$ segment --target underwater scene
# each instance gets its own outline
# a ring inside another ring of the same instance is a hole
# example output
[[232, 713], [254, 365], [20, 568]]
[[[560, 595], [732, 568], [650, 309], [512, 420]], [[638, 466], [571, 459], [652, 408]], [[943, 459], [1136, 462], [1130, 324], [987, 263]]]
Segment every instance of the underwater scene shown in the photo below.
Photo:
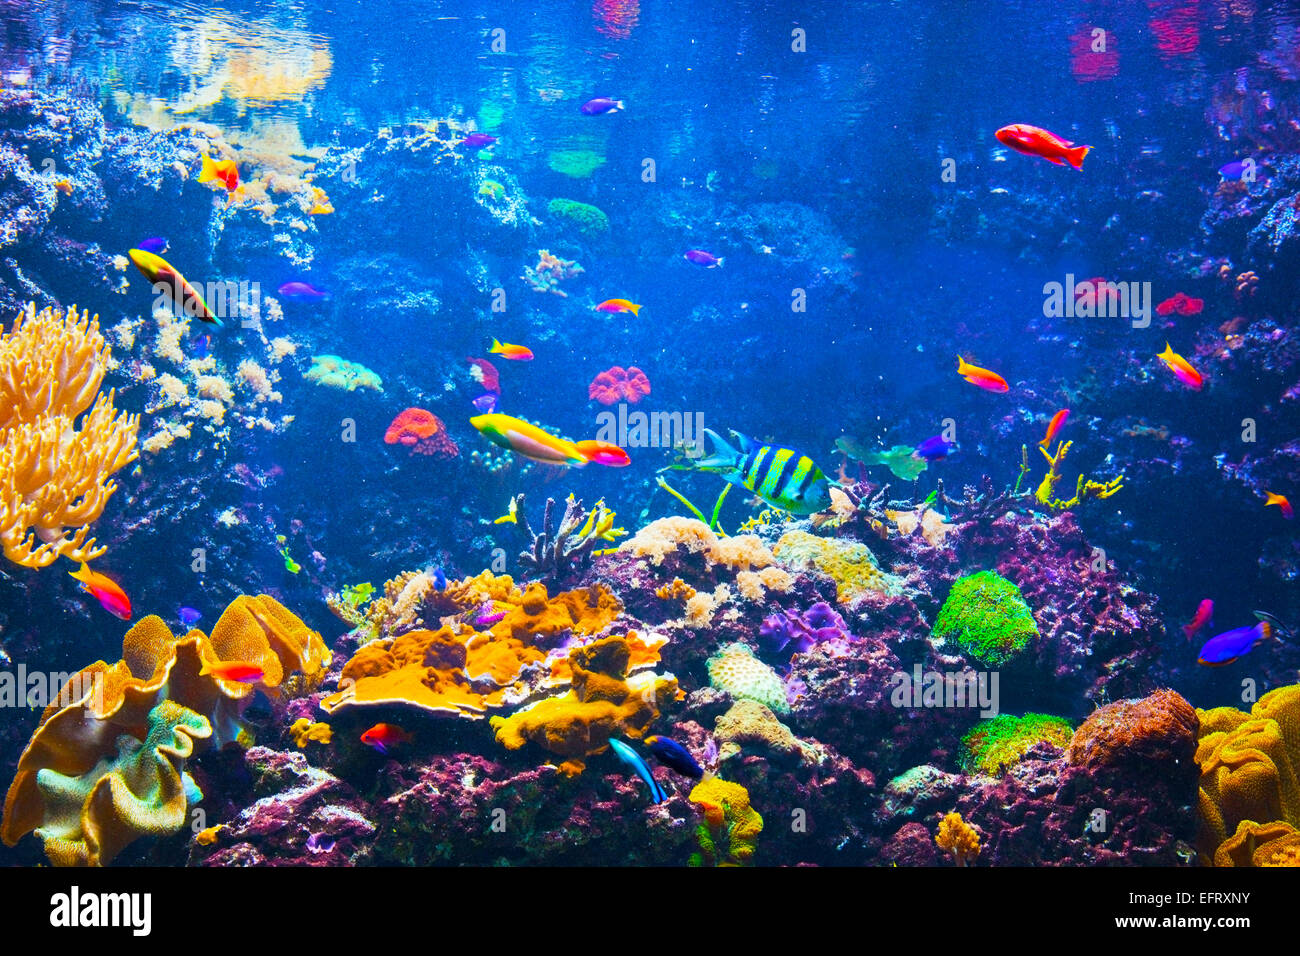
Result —
[[742, 866], [1251, 868], [1300, 865], [1300, 137], [1300, 5], [1264, 0], [826, 0], [261, 1], [0, 0], [0, 774], [5, 790], [0, 864], [12, 867]]

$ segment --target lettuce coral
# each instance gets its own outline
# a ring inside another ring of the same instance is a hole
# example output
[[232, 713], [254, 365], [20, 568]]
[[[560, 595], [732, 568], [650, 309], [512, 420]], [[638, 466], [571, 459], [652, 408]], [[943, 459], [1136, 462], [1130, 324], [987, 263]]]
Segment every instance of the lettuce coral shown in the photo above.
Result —
[[937, 617], [932, 637], [943, 642], [952, 641], [958, 649], [988, 667], [999, 667], [1007, 664], [1021, 654], [1038, 635], [1038, 629], [1032, 614], [1019, 589], [1014, 583], [989, 570], [965, 576], [955, 582]]
[[1200, 770], [1198, 850], [1203, 861], [1218, 863], [1224, 855], [1241, 857], [1229, 841], [1243, 842], [1242, 828], [1250, 824], [1284, 823], [1292, 827], [1300, 827], [1300, 684], [1274, 689], [1259, 699], [1248, 714], [1230, 707], [1196, 711], [1200, 719], [1200, 737], [1194, 758]]
[[1063, 749], [1069, 745], [1074, 731], [1069, 722], [1062, 718], [1043, 714], [1029, 713], [1021, 717], [1005, 714], [1000, 714], [979, 724], [963, 736], [962, 743], [965, 752], [963, 768], [967, 773], [976, 771], [991, 776], [999, 775], [1018, 763], [1030, 747], [1041, 742], [1049, 742]]
[[828, 575], [836, 583], [838, 603], [847, 606], [871, 594], [897, 595], [901, 593], [901, 580], [880, 570], [873, 554], [867, 546], [858, 542], [833, 538], [822, 538], [803, 531], [790, 531], [783, 535], [773, 549], [773, 554], [788, 566], [814, 569]]
[[733, 643], [723, 647], [707, 661], [707, 668], [712, 686], [727, 693], [734, 699], [755, 701], [778, 713], [789, 713], [790, 707], [785, 686], [780, 677], [773, 669], [756, 657], [745, 644]]

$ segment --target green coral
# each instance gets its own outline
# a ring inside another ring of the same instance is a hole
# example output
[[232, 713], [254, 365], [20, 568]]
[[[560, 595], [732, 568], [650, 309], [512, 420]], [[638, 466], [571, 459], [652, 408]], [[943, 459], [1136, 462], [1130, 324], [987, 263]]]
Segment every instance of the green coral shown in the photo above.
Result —
[[547, 160], [549, 168], [558, 173], [577, 179], [589, 178], [606, 160], [603, 155], [588, 149], [563, 149], [550, 152]]
[[946, 642], [951, 641], [962, 651], [986, 666], [995, 667], [1004, 665], [1020, 655], [1038, 634], [1037, 626], [1019, 588], [1012, 582], [991, 571], [982, 571], [956, 580], [940, 611], [933, 630], [933, 637]]
[[590, 238], [608, 232], [610, 227], [608, 216], [596, 206], [568, 199], [559, 198], [549, 201], [548, 210], [551, 216], [566, 220], [585, 236]]
[[967, 733], [962, 739], [964, 754], [962, 765], [965, 772], [996, 776], [1020, 762], [1028, 749], [1038, 742], [1049, 742], [1061, 748], [1067, 747], [1073, 735], [1071, 724], [1063, 718], [1044, 714], [1028, 713], [1021, 717], [1003, 714], [981, 723]]
[[807, 532], [795, 530], [785, 533], [773, 548], [773, 552], [781, 562], [792, 568], [814, 568], [829, 576], [836, 583], [838, 603], [847, 606], [871, 594], [879, 593], [893, 596], [902, 593], [902, 579], [880, 569], [872, 552], [865, 544], [845, 539], [818, 537]]

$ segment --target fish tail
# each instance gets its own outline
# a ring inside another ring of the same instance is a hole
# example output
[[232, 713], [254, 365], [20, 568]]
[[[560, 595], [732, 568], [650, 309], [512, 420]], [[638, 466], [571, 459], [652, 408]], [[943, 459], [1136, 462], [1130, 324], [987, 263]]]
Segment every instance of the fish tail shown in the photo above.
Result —
[[1085, 145], [1066, 150], [1065, 156], [1071, 166], [1077, 170], [1082, 170], [1083, 166], [1083, 162], [1087, 154], [1093, 147]]
[[639, 304], [631, 304], [630, 302], [629, 306], [634, 316], [639, 317], [639, 311], [642, 306]]
[[724, 265], [725, 257], [716, 257], [716, 266], [720, 268]]
[[201, 170], [197, 180], [200, 183], [205, 183], [213, 181], [217, 178], [216, 171], [216, 163], [206, 154], [201, 154]]
[[494, 337], [492, 343], [490, 351], [493, 353], [500, 353], [502, 350], [502, 346], [498, 339]]
[[958, 355], [957, 357], [958, 365], [957, 371], [959, 375], [965, 375], [969, 373], [970, 366], [966, 362], [962, 356]]
[[620, 110], [625, 110], [625, 101], [621, 100], [617, 100], [615, 103], [615, 109]]
[[739, 452], [712, 430], [707, 428], [703, 432], [704, 436], [712, 440], [715, 446], [714, 454], [693, 463], [696, 470], [710, 470], [714, 471], [727, 470], [733, 470], [741, 456]]
[[205, 660], [202, 663], [199, 674], [202, 676], [207, 675], [212, 673], [211, 663]]
[[80, 568], [74, 572], [68, 572], [70, 576], [84, 584], [88, 584], [92, 572], [85, 561], [80, 562]]

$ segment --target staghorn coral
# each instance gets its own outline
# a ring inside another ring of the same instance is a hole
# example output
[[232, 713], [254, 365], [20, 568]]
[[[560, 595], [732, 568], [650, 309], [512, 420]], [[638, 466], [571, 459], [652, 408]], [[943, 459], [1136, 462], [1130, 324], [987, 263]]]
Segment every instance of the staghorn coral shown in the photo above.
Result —
[[1089, 479], [1082, 474], [1078, 477], [1075, 496], [1068, 500], [1062, 500], [1055, 497], [1055, 490], [1061, 479], [1060, 468], [1072, 444], [1072, 441], [1061, 441], [1055, 454], [1049, 454], [1046, 448], [1038, 446], [1048, 463], [1048, 470], [1034, 494], [1035, 501], [1053, 511], [1061, 511], [1076, 507], [1089, 498], [1105, 499], [1112, 496], [1122, 489], [1124, 479], [1122, 475], [1109, 481], [1100, 482]]
[[1070, 744], [1073, 733], [1070, 723], [1062, 718], [1043, 714], [1029, 713], [1021, 717], [1003, 714], [981, 722], [962, 737], [962, 745], [964, 749], [963, 768], [968, 773], [977, 772], [991, 776], [1002, 774], [1019, 762], [1031, 747], [1044, 741], [1063, 748]]
[[965, 866], [979, 855], [980, 847], [980, 839], [975, 829], [963, 819], [960, 813], [954, 811], [946, 814], [940, 822], [935, 841], [936, 845], [951, 854], [958, 866]]
[[32, 303], [7, 334], [0, 335], [0, 543], [8, 560], [32, 568], [48, 567], [61, 555], [75, 561], [90, 561], [106, 551], [89, 537], [90, 529], [117, 487], [111, 476], [137, 458], [138, 416], [117, 412], [112, 389], [106, 395], [98, 393], [110, 356], [96, 319], [72, 308], [63, 313], [48, 308], [38, 313]]
[[530, 540], [530, 546], [519, 555], [520, 564], [527, 572], [542, 579], [564, 581], [572, 579], [583, 566], [590, 562], [593, 550], [600, 541], [610, 541], [626, 531], [612, 528], [614, 513], [605, 507], [602, 499], [590, 513], [583, 506], [582, 502], [571, 495], [567, 500], [564, 514], [557, 529], [554, 524], [555, 499], [547, 498], [540, 534], [533, 531], [524, 509], [525, 496], [521, 492], [511, 501], [510, 512], [518, 516], [518, 522]]
[[[216, 622], [210, 638], [196, 629], [178, 638], [157, 615], [143, 618], [123, 636], [123, 658], [110, 666], [101, 660], [72, 676], [64, 687], [82, 691], [71, 701], [65, 692], [48, 707], [20, 760], [6, 799], [0, 837], [11, 847], [26, 833], [38, 830], [52, 863], [102, 865], [138, 836], [174, 831], [183, 824], [185, 803], [180, 766], [193, 750], [191, 742], [218, 747], [242, 737], [241, 710], [257, 689], [276, 696], [289, 684], [289, 674], [299, 671], [309, 682], [322, 677], [331, 657], [319, 635], [267, 595], [237, 597]], [[260, 666], [264, 676], [254, 684], [237, 683], [201, 673], [205, 663], [240, 660]], [[78, 807], [70, 806], [77, 793], [85, 798]]]
[[695, 786], [688, 799], [701, 807], [705, 819], [696, 832], [700, 850], [689, 859], [692, 866], [737, 866], [752, 862], [757, 845], [758, 836], [763, 831], [763, 818], [750, 804], [749, 792], [744, 786], [712, 777]]
[[672, 676], [647, 672], [628, 674], [633, 651], [626, 636], [611, 636], [574, 649], [567, 656], [572, 676], [572, 688], [562, 696], [547, 698], [524, 708], [509, 717], [493, 717], [490, 722], [498, 741], [509, 750], [517, 750], [532, 741], [552, 753], [566, 758], [559, 768], [567, 774], [581, 773], [587, 756], [604, 751], [615, 734], [640, 739], [677, 693], [677, 681]]
[[933, 638], [946, 642], [950, 640], [964, 653], [969, 654], [982, 664], [992, 667], [1003, 666], [1022, 654], [1039, 632], [1034, 619], [1017, 586], [994, 572], [984, 571], [962, 577], [955, 582], [937, 617], [933, 632]]
[[734, 643], [723, 647], [707, 661], [707, 666], [711, 685], [738, 700], [746, 699], [758, 702], [778, 713], [789, 713], [790, 709], [786, 688], [778, 674], [770, 667], [757, 658], [745, 644]]
[[773, 554], [787, 565], [818, 570], [832, 578], [836, 583], [838, 604], [848, 606], [872, 594], [896, 595], [901, 592], [901, 580], [880, 570], [875, 558], [870, 549], [862, 543], [837, 538], [821, 538], [807, 532], [795, 530], [785, 533], [773, 548]]
[[1223, 855], [1240, 860], [1240, 852], [1230, 840], [1240, 844], [1245, 838], [1241, 829], [1248, 824], [1283, 823], [1300, 828], [1300, 684], [1274, 689], [1259, 699], [1248, 713], [1227, 707], [1195, 712], [1200, 720], [1200, 735], [1194, 758], [1200, 770], [1198, 849], [1203, 862], [1218, 862]]

